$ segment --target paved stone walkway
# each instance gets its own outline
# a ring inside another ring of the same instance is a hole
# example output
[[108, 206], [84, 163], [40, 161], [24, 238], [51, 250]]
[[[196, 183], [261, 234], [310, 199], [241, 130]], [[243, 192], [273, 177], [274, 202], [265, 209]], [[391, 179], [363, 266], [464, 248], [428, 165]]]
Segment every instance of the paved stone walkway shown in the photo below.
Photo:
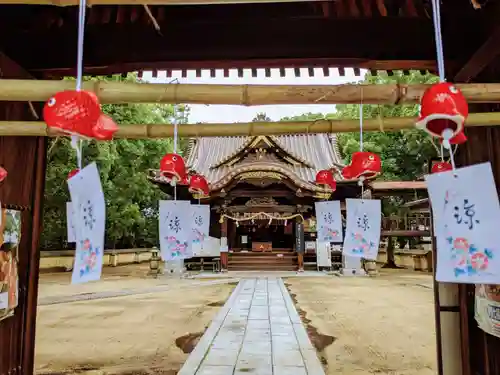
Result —
[[324, 375], [324, 371], [297, 312], [292, 300], [281, 278], [244, 279], [240, 282], [207, 330], [196, 347], [188, 358], [178, 375]]

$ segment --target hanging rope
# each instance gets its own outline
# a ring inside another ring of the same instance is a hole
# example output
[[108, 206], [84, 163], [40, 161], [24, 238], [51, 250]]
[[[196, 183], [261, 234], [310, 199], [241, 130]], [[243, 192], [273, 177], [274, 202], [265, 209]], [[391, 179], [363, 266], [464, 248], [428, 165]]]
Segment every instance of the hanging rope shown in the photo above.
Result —
[[442, 41], [441, 24], [440, 9], [439, 0], [432, 0], [433, 16], [434, 29], [435, 35], [438, 70], [438, 74], [441, 82], [445, 82], [444, 54]]
[[[432, 0], [433, 16], [434, 30], [435, 34], [438, 71], [440, 82], [446, 82], [445, 76], [444, 57], [441, 24], [440, 7], [439, 0]], [[450, 156], [450, 161], [452, 166], [452, 170], [453, 170], [455, 174], [455, 167], [454, 154], [449, 140], [453, 137], [453, 132], [451, 129], [447, 129], [442, 133], [443, 139], [441, 146], [441, 158], [444, 162], [444, 149], [448, 149]]]
[[[173, 121], [172, 119], [174, 126], [174, 144], [173, 153], [177, 155], [178, 135], [178, 131], [177, 110], [177, 102], [173, 107]], [[172, 179], [171, 184], [173, 184], [174, 190], [174, 200], [177, 200], [177, 181], [174, 180], [176, 179]]]
[[[80, 0], [79, 5], [78, 26], [77, 49], [77, 68], [76, 87], [76, 91], [81, 91], [83, 78], [83, 61], [84, 39], [85, 24], [86, 6], [86, 0]], [[71, 146], [75, 149], [77, 158], [77, 163], [78, 169], [82, 170], [83, 148], [83, 142], [78, 135], [71, 135]]]
[[[364, 115], [363, 110], [363, 91], [361, 88], [361, 96], [359, 110], [359, 115], [360, 121], [359, 119], [360, 125], [360, 151], [363, 152], [363, 119]], [[358, 183], [361, 188], [361, 199], [363, 199], [364, 191], [364, 176], [360, 176]]]
[[226, 214], [222, 214], [219, 221], [221, 224], [223, 221], [225, 217], [234, 221], [238, 224], [241, 221], [253, 221], [260, 216], [264, 216], [270, 219], [270, 221], [275, 220], [285, 220], [286, 223], [286, 221], [294, 218], [299, 217], [304, 221], [304, 217], [300, 214], [295, 214], [288, 216], [276, 216], [269, 214], [265, 212], [260, 212], [253, 215], [247, 217], [241, 218], [231, 216]]

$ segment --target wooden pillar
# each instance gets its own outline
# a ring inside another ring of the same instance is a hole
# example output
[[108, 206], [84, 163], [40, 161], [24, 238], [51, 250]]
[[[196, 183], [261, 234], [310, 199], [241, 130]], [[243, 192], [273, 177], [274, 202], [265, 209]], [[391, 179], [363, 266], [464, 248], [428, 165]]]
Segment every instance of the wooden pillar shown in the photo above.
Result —
[[[0, 202], [8, 207], [21, 211], [21, 235], [18, 250], [18, 305], [14, 311], [14, 315], [0, 322], [0, 374], [15, 374], [32, 375], [34, 368], [35, 325], [36, 321], [39, 265], [39, 238], [41, 230], [41, 217], [45, 176], [46, 154], [46, 137], [0, 137], [0, 163], [8, 172], [8, 176], [0, 185]], [[27, 103], [6, 103], [0, 103], [0, 120], [36, 120], [36, 115]], [[0, 52], [0, 78], [33, 78], [14, 62]], [[37, 104], [36, 109], [42, 109]]]
[[298, 255], [298, 271], [300, 272], [304, 270], [304, 254], [305, 250], [304, 235], [304, 227], [303, 223], [299, 222], [296, 222], [295, 227], [296, 244], [295, 249]]
[[[497, 374], [498, 360], [496, 360], [500, 343], [500, 338], [489, 335], [480, 329], [474, 318], [474, 303], [475, 285], [457, 285], [458, 291], [455, 292], [460, 308], [458, 328], [457, 330], [460, 334], [462, 362], [462, 375], [479, 374]], [[490, 161], [498, 192], [500, 189], [500, 161], [498, 147], [500, 140], [500, 127], [484, 126], [486, 127], [466, 128], [465, 133], [469, 140], [458, 148], [455, 161], [459, 167], [477, 164]], [[478, 112], [498, 112], [500, 108], [499, 104], [475, 104], [469, 106], [471, 111]], [[494, 75], [482, 79], [488, 82], [498, 82], [498, 72]]]
[[224, 272], [228, 270], [228, 249], [229, 251], [227, 238], [228, 230], [228, 220], [226, 219], [225, 218], [221, 224], [221, 252], [220, 256], [221, 260], [221, 270]]
[[[467, 375], [467, 372], [464, 373], [463, 368], [460, 319], [459, 292], [458, 284], [437, 282], [435, 278], [436, 272], [436, 268], [437, 256], [433, 256], [433, 268], [435, 313], [437, 350], [437, 359], [438, 375]], [[435, 254], [437, 250], [432, 213], [432, 206], [429, 204], [431, 215], [430, 225], [432, 242], [432, 252]]]

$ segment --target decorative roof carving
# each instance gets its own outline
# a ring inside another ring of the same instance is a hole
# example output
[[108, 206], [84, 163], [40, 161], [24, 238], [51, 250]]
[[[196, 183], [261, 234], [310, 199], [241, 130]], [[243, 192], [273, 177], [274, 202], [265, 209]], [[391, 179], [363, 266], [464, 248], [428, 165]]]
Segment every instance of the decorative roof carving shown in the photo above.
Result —
[[258, 206], [275, 206], [279, 204], [278, 202], [271, 197], [254, 197], [256, 198], [252, 198], [245, 203], [245, 206], [249, 207]]

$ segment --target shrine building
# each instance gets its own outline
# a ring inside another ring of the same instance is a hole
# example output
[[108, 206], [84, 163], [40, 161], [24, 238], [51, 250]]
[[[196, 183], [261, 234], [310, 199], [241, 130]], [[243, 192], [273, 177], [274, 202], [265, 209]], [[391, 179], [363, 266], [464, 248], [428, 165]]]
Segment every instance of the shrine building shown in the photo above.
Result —
[[[207, 179], [210, 189], [209, 198], [202, 200], [201, 204], [211, 204], [210, 236], [217, 238], [227, 238], [228, 254], [227, 265], [222, 253], [222, 266], [232, 270], [296, 270], [302, 260], [302, 253], [305, 249], [306, 265], [315, 263], [315, 243], [316, 237], [314, 203], [321, 200], [341, 200], [358, 197], [361, 191], [356, 180], [344, 180], [341, 173], [343, 166], [335, 134], [303, 134], [297, 135], [238, 137], [204, 137], [191, 140], [185, 158], [189, 174], [201, 174]], [[338, 184], [335, 191], [328, 190], [314, 182], [319, 170], [331, 170]], [[165, 179], [158, 170], [151, 170], [149, 178], [163, 190], [172, 197], [174, 188]], [[196, 204], [186, 186], [177, 186], [177, 199], [187, 199]], [[303, 246], [297, 255], [297, 246]]]

